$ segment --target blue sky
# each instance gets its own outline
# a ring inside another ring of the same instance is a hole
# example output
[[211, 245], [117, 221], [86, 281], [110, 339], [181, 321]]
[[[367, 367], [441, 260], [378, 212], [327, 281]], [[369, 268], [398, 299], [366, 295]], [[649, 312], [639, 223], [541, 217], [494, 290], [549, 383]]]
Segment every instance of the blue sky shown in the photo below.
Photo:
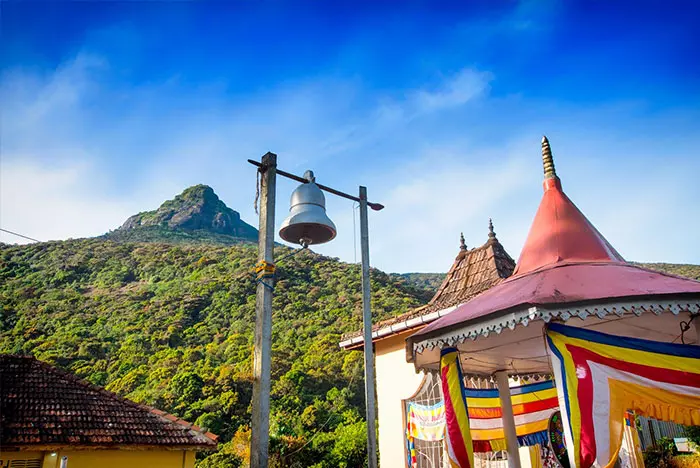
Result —
[[[462, 230], [470, 247], [485, 243], [489, 216], [505, 248], [517, 259], [541, 195], [540, 137], [548, 134], [565, 191], [623, 255], [630, 260], [700, 263], [697, 175], [700, 171], [700, 62], [696, 57], [700, 39], [698, 2], [607, 2], [535, 0], [492, 2], [377, 2], [2, 2], [0, 173], [0, 226], [43, 240], [96, 235], [118, 226], [129, 214], [153, 208], [191, 184], [207, 183], [250, 224], [254, 224], [255, 170], [244, 161], [275, 151], [281, 168], [299, 173], [311, 167], [320, 182], [351, 192], [366, 184], [371, 198], [388, 206], [383, 212], [370, 214], [372, 263], [387, 271], [446, 271], [452, 263]], [[351, 262], [355, 259], [352, 203], [328, 197], [328, 211], [340, 229], [337, 240], [316, 250]], [[294, 183], [279, 181], [277, 225], [283, 220]], [[21, 241], [2, 233], [1, 242]]]

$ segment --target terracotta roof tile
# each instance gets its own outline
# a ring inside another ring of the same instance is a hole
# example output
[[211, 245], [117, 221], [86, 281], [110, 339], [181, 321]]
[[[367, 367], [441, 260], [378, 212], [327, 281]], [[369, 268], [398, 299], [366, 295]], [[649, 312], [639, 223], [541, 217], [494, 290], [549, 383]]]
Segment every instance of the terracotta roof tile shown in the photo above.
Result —
[[141, 446], [171, 446], [201, 448], [215, 448], [217, 436], [203, 432], [189, 423], [161, 411], [129, 401], [101, 388], [89, 384], [70, 374], [30, 357], [0, 354], [0, 446], [36, 445], [49, 446], [73, 445], [86, 446], [124, 445]]
[[[425, 305], [390, 319], [379, 322], [373, 325], [373, 331], [375, 331], [463, 303], [469, 300], [511, 276], [515, 267], [515, 262], [505, 250], [491, 229], [488, 241], [482, 246], [468, 250], [461, 250], [438, 290], [429, 303]], [[362, 335], [362, 330], [342, 336], [343, 341]]]

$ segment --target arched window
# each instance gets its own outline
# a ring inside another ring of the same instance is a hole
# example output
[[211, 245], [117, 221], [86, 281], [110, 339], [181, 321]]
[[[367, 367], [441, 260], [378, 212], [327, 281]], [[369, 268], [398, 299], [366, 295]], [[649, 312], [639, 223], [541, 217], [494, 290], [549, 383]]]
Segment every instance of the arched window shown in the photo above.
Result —
[[[407, 434], [404, 434], [405, 446], [405, 457], [407, 468], [442, 468], [449, 467], [449, 463], [444, 455], [443, 441], [427, 441], [416, 438], [410, 439]], [[437, 373], [426, 373], [422, 382], [415, 394], [411, 397], [402, 401], [403, 407], [403, 419], [404, 423], [403, 427], [407, 429], [409, 406], [413, 404], [429, 407], [442, 402], [440, 386], [440, 379]], [[412, 466], [408, 465], [410, 445], [413, 445], [414, 460]]]

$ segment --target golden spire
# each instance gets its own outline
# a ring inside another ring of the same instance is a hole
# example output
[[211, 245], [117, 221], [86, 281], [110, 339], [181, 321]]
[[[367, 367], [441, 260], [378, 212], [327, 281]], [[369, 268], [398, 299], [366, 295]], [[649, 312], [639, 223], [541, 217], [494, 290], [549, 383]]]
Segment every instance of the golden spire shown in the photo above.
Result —
[[543, 136], [541, 144], [542, 148], [542, 154], [544, 170], [545, 179], [548, 179], [557, 177], [554, 164], [550, 145], [548, 140], [546, 136]]

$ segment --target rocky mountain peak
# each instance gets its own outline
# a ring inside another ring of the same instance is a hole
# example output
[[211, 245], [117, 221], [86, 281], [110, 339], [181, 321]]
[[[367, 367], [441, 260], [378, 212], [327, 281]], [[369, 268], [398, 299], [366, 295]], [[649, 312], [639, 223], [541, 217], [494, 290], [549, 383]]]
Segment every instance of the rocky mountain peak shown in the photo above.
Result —
[[253, 240], [257, 239], [257, 230], [253, 227], [241, 220], [239, 213], [226, 206], [219, 198], [211, 187], [207, 185], [200, 184], [188, 188], [171, 200], [165, 201], [157, 210], [138, 213], [128, 218], [117, 231], [121, 231], [137, 229], [152, 226], [190, 231], [202, 231], [239, 238]]

